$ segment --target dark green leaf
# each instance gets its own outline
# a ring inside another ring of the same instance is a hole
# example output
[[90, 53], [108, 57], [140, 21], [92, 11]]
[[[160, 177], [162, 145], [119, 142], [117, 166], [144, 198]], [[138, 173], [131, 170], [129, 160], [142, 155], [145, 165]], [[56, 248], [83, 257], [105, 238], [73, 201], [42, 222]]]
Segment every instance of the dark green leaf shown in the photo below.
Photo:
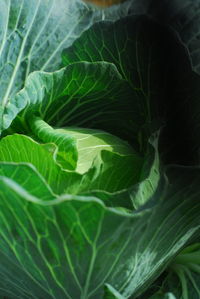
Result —
[[[0, 269], [1, 277], [0, 284], [2, 296], [10, 296], [14, 298], [36, 298], [40, 297], [49, 298], [103, 298], [104, 283], [111, 285], [110, 289], [114, 290], [126, 298], [133, 295], [133, 299], [146, 290], [153, 281], [165, 268], [172, 259], [196, 232], [200, 225], [199, 218], [199, 169], [192, 169], [188, 172], [185, 168], [170, 168], [167, 172], [171, 183], [166, 185], [162, 201], [160, 197], [157, 206], [149, 204], [149, 208], [144, 207], [139, 211], [132, 214], [105, 207], [100, 200], [94, 198], [65, 195], [59, 198], [47, 201], [33, 195], [32, 185], [21, 186], [15, 180], [15, 176], [10, 179], [5, 172], [0, 181], [0, 203], [1, 207], [0, 228], [1, 240]], [[174, 177], [178, 178], [177, 182]]]

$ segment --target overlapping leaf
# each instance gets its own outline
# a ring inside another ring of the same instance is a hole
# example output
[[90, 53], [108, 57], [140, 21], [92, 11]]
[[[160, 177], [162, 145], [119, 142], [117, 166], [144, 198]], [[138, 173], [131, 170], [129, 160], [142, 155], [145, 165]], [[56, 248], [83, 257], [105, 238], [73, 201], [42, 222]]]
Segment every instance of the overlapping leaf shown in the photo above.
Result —
[[[108, 132], [113, 130], [120, 135], [132, 135], [132, 140], [136, 139], [136, 132], [143, 121], [143, 117], [139, 114], [141, 102], [140, 93], [131, 90], [127, 83], [121, 77], [115, 66], [112, 64], [103, 62], [93, 63], [80, 62], [69, 66], [61, 70], [54, 73], [44, 73], [36, 72], [31, 74], [24, 89], [8, 104], [5, 110], [3, 120], [3, 128], [8, 128], [10, 124], [20, 111], [22, 111], [19, 117], [20, 130], [24, 130], [24, 122], [29, 119], [31, 114], [35, 113], [44, 119], [49, 123], [55, 123], [59, 128], [65, 124], [69, 125], [87, 127], [89, 123], [92, 128], [106, 129]], [[18, 125], [14, 122], [15, 131]]]
[[[80, 194], [98, 191], [101, 193], [108, 192], [108, 198], [104, 197], [107, 203], [115, 206], [119, 205], [119, 200], [114, 198], [115, 193], [130, 188], [140, 180], [140, 171], [142, 166], [143, 160], [136, 155], [120, 155], [117, 153], [105, 151], [99, 153], [86, 173], [82, 174], [75, 172], [64, 170], [57, 165], [55, 157], [56, 150], [56, 146], [50, 143], [41, 145], [30, 138], [25, 136], [15, 134], [17, 135], [8, 136], [2, 139], [0, 143], [0, 162], [28, 163], [34, 166], [40, 174], [56, 194], [61, 194], [65, 193], [74, 194]], [[131, 202], [128, 190], [126, 195], [121, 197], [121, 204], [122, 206], [131, 208]], [[2, 163], [0, 167], [4, 167], [4, 163]]]
[[[0, 150], [0, 296], [14, 299], [37, 298], [82, 298], [113, 298], [117, 299], [136, 298], [145, 292], [169, 264], [174, 273], [167, 276], [160, 291], [150, 298], [199, 298], [199, 262], [192, 260], [194, 254], [189, 253], [190, 261], [182, 264], [185, 252], [172, 260], [200, 229], [199, 210], [199, 186], [200, 172], [199, 168], [170, 167], [167, 171], [168, 182], [164, 173], [160, 178], [160, 160], [156, 138], [148, 143], [149, 137], [160, 121], [156, 119], [165, 116], [175, 106], [171, 117], [173, 125], [178, 111], [183, 119], [189, 113], [187, 128], [191, 125], [195, 128], [193, 135], [183, 128], [184, 134], [194, 141], [191, 146], [193, 153], [198, 151], [199, 121], [198, 88], [192, 91], [192, 103], [188, 106], [191, 88], [198, 83], [198, 76], [192, 73], [185, 49], [176, 34], [145, 17], [133, 16], [121, 19], [117, 22], [103, 22], [95, 24], [68, 48], [81, 33], [102, 17], [116, 19], [120, 14], [117, 7], [107, 11], [91, 11], [82, 1], [24, 0], [0, 0], [0, 41], [0, 83], [1, 87], [0, 110], [0, 129], [5, 135], [9, 132], [27, 133], [30, 137], [15, 134], [1, 139]], [[189, 49], [194, 69], [199, 73], [198, 39], [199, 35], [195, 15], [199, 9], [198, 2], [194, 6], [192, 1], [177, 1], [166, 6], [176, 8], [166, 22], [176, 29]], [[101, 143], [97, 142], [96, 130], [73, 128], [69, 126], [107, 130], [108, 134], [101, 132]], [[181, 98], [184, 92], [178, 93], [182, 83], [186, 91], [183, 102], [174, 104], [173, 99]], [[62, 57], [66, 68], [55, 71], [60, 65], [60, 52], [66, 47]], [[122, 137], [135, 147], [133, 151], [129, 145], [109, 133]], [[127, 13], [134, 1], [128, 1], [124, 8]], [[174, 13], [181, 22], [177, 24], [173, 19]], [[89, 150], [86, 161], [83, 151]], [[109, 146], [109, 151], [104, 150], [104, 145]], [[178, 76], [182, 71], [186, 76]], [[96, 145], [100, 146], [99, 150], [94, 149]]]
[[[77, 166], [76, 171], [80, 173], [84, 173], [90, 169], [96, 156], [103, 150], [118, 153], [125, 156], [130, 155], [136, 154], [131, 146], [126, 142], [120, 139], [115, 136], [103, 131], [97, 130], [68, 127], [63, 129], [56, 129], [55, 132], [68, 135], [75, 139], [77, 148], [78, 156]], [[139, 169], [141, 167], [135, 167]], [[139, 161], [139, 155], [138, 158]]]
[[[145, 290], [166, 266], [172, 258], [196, 232], [200, 225], [198, 212], [199, 206], [199, 194], [198, 189], [199, 169], [193, 170], [189, 173], [182, 168], [180, 179], [177, 183], [166, 185], [165, 194], [163, 199], [159, 203], [134, 214], [130, 214], [107, 208], [97, 199], [88, 197], [66, 196], [48, 201], [44, 200], [44, 196], [39, 198], [34, 195], [32, 183], [28, 188], [28, 183], [22, 186], [16, 182], [15, 174], [8, 178], [5, 171], [1, 177], [0, 199], [1, 211], [0, 223], [1, 227], [1, 261], [0, 265], [1, 277], [0, 283], [2, 296], [9, 296], [13, 298], [35, 298], [39, 297], [52, 298], [60, 297], [65, 298], [103, 298], [103, 291], [105, 282], [112, 287], [109, 289], [114, 290], [126, 298], [134, 293], [134, 298]], [[181, 170], [173, 168], [167, 172], [171, 178], [179, 174]], [[27, 181], [31, 180], [31, 176], [27, 176]], [[185, 181], [192, 183], [186, 186]], [[194, 193], [191, 198], [191, 187]]]
[[[27, 191], [30, 190], [30, 196], [33, 196], [41, 198], [44, 200], [50, 200], [54, 199], [55, 195], [52, 191], [50, 187], [46, 183], [44, 179], [36, 170], [32, 165], [25, 163], [11, 163], [1, 162], [0, 167], [0, 175], [14, 180], [14, 183], [18, 184], [28, 193]], [[1, 191], [4, 192], [4, 189]]]
[[[162, 28], [147, 18], [141, 18], [132, 16], [116, 22], [108, 22], [98, 23], [82, 35], [64, 55], [64, 62], [68, 65], [66, 69], [50, 74], [38, 72], [30, 76], [24, 89], [5, 106], [1, 130], [7, 129], [20, 111], [24, 110], [20, 116], [24, 127], [24, 119], [27, 113], [36, 111], [47, 121], [59, 127], [67, 125], [104, 129], [127, 140], [140, 150], [144, 150], [147, 141], [152, 131], [152, 124], [156, 118], [161, 116], [166, 105], [165, 101], [168, 95], [168, 88], [170, 84], [169, 75], [174, 69], [173, 60], [179, 61], [176, 49], [180, 47], [175, 36], [169, 31]], [[14, 122], [15, 131], [18, 125]], [[162, 69], [162, 76], [159, 75]], [[161, 45], [165, 50], [161, 50]], [[81, 60], [90, 62], [80, 62]]]
[[[5, 107], [11, 100], [16, 93], [24, 86], [27, 76], [32, 72], [37, 70], [46, 71], [54, 71], [60, 67], [61, 61], [60, 53], [63, 49], [69, 47], [76, 38], [85, 30], [98, 20], [105, 19], [117, 19], [122, 15], [126, 15], [127, 11], [126, 5], [122, 8], [118, 7], [113, 11], [109, 10], [103, 14], [102, 12], [93, 10], [86, 5], [83, 1], [79, 0], [10, 0], [0, 0], [0, 7], [0, 83], [1, 87], [0, 106], [0, 119], [2, 119]], [[0, 126], [2, 127], [1, 121]]]
[[[172, 83], [170, 79], [174, 72], [182, 66], [182, 59], [185, 54], [185, 51], [179, 42], [176, 34], [164, 27], [160, 26], [147, 17], [141, 16], [133, 16], [121, 19], [115, 22], [102, 22], [95, 24], [89, 29], [81, 35], [81, 37], [74, 42], [72, 46], [63, 52], [63, 61], [64, 65], [82, 60], [91, 62], [102, 61], [106, 61], [115, 64], [123, 79], [128, 82], [132, 89], [141, 91], [144, 97], [143, 104], [141, 111], [145, 120], [144, 122], [147, 126], [157, 115], [161, 116], [162, 112], [163, 106], [167, 105], [165, 101]], [[176, 69], [173, 67], [176, 60]]]
[[17, 91], [19, 91], [24, 84], [29, 73], [35, 70], [56, 70], [60, 65], [60, 53], [62, 49], [70, 45], [84, 30], [90, 26], [93, 21], [93, 14], [79, 1], [66, 1], [60, 0], [56, 1], [50, 0], [32, 0], [28, 1], [19, 0], [10, 1], [0, 0], [1, 27], [0, 36], [1, 45], [0, 48], [0, 67], [1, 73], [0, 77], [1, 91], [0, 105], [2, 114], [6, 105]]

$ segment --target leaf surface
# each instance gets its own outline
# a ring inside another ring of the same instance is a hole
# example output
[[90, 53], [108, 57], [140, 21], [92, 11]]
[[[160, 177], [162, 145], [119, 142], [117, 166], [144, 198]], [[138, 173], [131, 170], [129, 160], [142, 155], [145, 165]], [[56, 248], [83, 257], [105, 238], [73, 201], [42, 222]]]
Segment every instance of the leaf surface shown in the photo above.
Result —
[[[50, 124], [58, 127], [69, 126], [74, 126], [105, 130], [126, 140], [133, 144], [136, 150], [145, 151], [148, 139], [154, 130], [158, 128], [166, 105], [167, 93], [170, 83], [168, 79], [174, 69], [173, 61], [178, 59], [175, 49], [180, 47], [176, 36], [170, 31], [160, 27], [147, 17], [132, 16], [121, 19], [117, 22], [104, 22], [95, 24], [78, 39], [74, 43], [63, 55], [64, 64], [68, 67], [57, 72], [49, 74], [42, 72], [35, 72], [30, 75], [24, 89], [5, 106], [1, 130], [7, 129], [19, 113], [18, 123], [13, 123], [13, 128], [28, 131], [26, 123], [26, 117], [35, 111], [46, 121]], [[159, 75], [162, 69], [162, 76]]]
[[[135, 16], [133, 15], [119, 20], [115, 22], [100, 22], [93, 25], [76, 40], [71, 47], [63, 51], [63, 61], [64, 65], [80, 61], [86, 61], [91, 62], [104, 61], [112, 63], [116, 66], [123, 79], [126, 81], [132, 90], [140, 92], [140, 100], [138, 112], [143, 119], [143, 130], [149, 130], [151, 122], [158, 117], [162, 117], [163, 109], [166, 109], [166, 102], [168, 93], [171, 88], [171, 83], [170, 78], [174, 71], [174, 62], [178, 68], [182, 65], [182, 60], [179, 58], [184, 52], [183, 48], [174, 32], [154, 22], [146, 16]], [[133, 101], [137, 100], [134, 96]], [[133, 125], [136, 123], [133, 120]]]
[[1, 74], [0, 78], [1, 90], [1, 99], [0, 97], [1, 108], [3, 109], [13, 96], [23, 85], [29, 73], [36, 70], [43, 70], [48, 71], [56, 70], [60, 65], [60, 53], [64, 47], [69, 46], [81, 33], [85, 29], [93, 22], [93, 15], [84, 6], [80, 1], [66, 1], [60, 0], [56, 1], [50, 0], [29, 0], [31, 1], [15, 0], [10, 1], [0, 0], [1, 9], [0, 38], [1, 43], [0, 52], [0, 64]]
[[[142, 166], [143, 160], [136, 155], [121, 155], [104, 150], [96, 157], [88, 171], [82, 174], [72, 171], [63, 170], [56, 162], [55, 156], [57, 149], [55, 145], [50, 143], [44, 144], [36, 143], [32, 138], [22, 135], [15, 134], [4, 138], [0, 142], [0, 160], [2, 163], [7, 162], [21, 163], [21, 162], [30, 164], [34, 166], [40, 174], [51, 187], [56, 194], [70, 193], [68, 194], [79, 194], [95, 192], [108, 192], [107, 194], [108, 198], [106, 200], [108, 204], [115, 205], [119, 204], [117, 200], [115, 204], [115, 193], [129, 188], [136, 183], [139, 179], [140, 170]], [[130, 195], [127, 194], [127, 206], [131, 207]], [[126, 206], [126, 202], [123, 197], [121, 204]]]
[[[0, 200], [1, 208], [0, 226], [1, 240], [0, 270], [2, 278], [0, 282], [2, 296], [29, 298], [43, 297], [48, 298], [55, 298], [59, 297], [66, 298], [102, 298], [104, 283], [108, 284], [120, 294], [126, 298], [133, 294], [134, 298], [146, 290], [153, 281], [165, 268], [170, 261], [190, 239], [199, 228], [199, 169], [191, 169], [190, 173], [184, 169], [172, 168], [167, 171], [169, 178], [178, 177], [177, 181], [166, 185], [166, 191], [163, 200], [157, 201], [157, 206], [153, 205], [132, 214], [105, 207], [100, 200], [96, 198], [67, 195], [47, 202], [32, 195], [32, 185], [28, 190], [28, 185], [23, 187], [15, 182], [15, 178], [11, 179], [5, 176], [1, 176]], [[191, 183], [186, 185], [185, 181]], [[27, 187], [27, 192], [23, 191]]]

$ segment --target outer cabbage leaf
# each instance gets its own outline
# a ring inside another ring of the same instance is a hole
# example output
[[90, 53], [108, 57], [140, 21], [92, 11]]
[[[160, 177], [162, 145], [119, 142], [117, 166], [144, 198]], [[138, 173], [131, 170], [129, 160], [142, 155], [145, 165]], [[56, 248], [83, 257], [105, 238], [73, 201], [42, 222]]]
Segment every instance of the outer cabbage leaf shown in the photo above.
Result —
[[49, 186], [45, 181], [43, 177], [38, 173], [34, 166], [26, 163], [11, 163], [1, 162], [0, 165], [0, 175], [12, 179], [26, 190], [30, 190], [29, 193], [32, 196], [38, 197], [43, 199], [44, 200], [51, 200], [55, 198], [55, 194], [54, 194]]
[[141, 93], [137, 91], [133, 91], [123, 79], [113, 64], [103, 62], [91, 63], [83, 62], [73, 64], [68, 66], [64, 69], [53, 73], [46, 73], [36, 72], [31, 74], [28, 79], [25, 87], [6, 107], [3, 119], [3, 129], [8, 128], [13, 120], [21, 112], [16, 122], [13, 123], [14, 130], [24, 131], [29, 132], [31, 128], [27, 127], [27, 122], [32, 114], [37, 113], [42, 119], [59, 127], [66, 125], [68, 126], [89, 127], [103, 129], [110, 132], [114, 131], [114, 135], [131, 136], [132, 143], [136, 138], [136, 132], [143, 122], [143, 118], [140, 112], [142, 103]]
[[[135, 148], [142, 151], [146, 149], [147, 141], [151, 134], [160, 124], [153, 125], [155, 118], [160, 117], [165, 107], [165, 101], [168, 97], [168, 88], [171, 83], [169, 79], [174, 68], [174, 62], [179, 65], [182, 47], [174, 34], [170, 31], [160, 27], [148, 18], [133, 16], [121, 19], [117, 22], [104, 22], [96, 24], [81, 36], [64, 54], [64, 61], [67, 68], [51, 74], [39, 73], [34, 73], [29, 77], [25, 89], [9, 102], [5, 108], [1, 130], [7, 129], [20, 111], [25, 110], [20, 114], [21, 120], [25, 126], [24, 119], [28, 112], [39, 111], [40, 116], [48, 122], [58, 127], [69, 126], [76, 126], [103, 129], [135, 144]], [[110, 66], [105, 61], [111, 62]], [[75, 65], [67, 65], [75, 62]], [[159, 75], [162, 69], [162, 76]], [[80, 62], [81, 60], [90, 62]], [[16, 122], [14, 126], [16, 131]]]
[[144, 207], [135, 213], [124, 213], [112, 208], [106, 208], [101, 201], [96, 198], [67, 195], [48, 201], [44, 200], [33, 195], [32, 186], [27, 184], [22, 186], [15, 181], [15, 175], [10, 179], [5, 172], [0, 181], [0, 194], [1, 214], [0, 221], [1, 233], [0, 269], [1, 273], [0, 288], [1, 296], [9, 296], [13, 298], [35, 298], [39, 297], [52, 298], [103, 298], [104, 290], [104, 284], [110, 285], [109, 289], [113, 292], [127, 298], [133, 295], [133, 299], [144, 292], [153, 281], [166, 267], [171, 260], [199, 229], [199, 169], [192, 169], [188, 172], [185, 168], [171, 168], [167, 172], [170, 178], [170, 184], [165, 184], [165, 192], [157, 203], [148, 204], [148, 208]]
[[56, 146], [50, 143], [40, 144], [35, 141], [27, 136], [14, 134], [1, 139], [0, 144], [0, 158], [1, 162], [28, 163], [34, 166], [40, 174], [51, 187], [53, 191], [57, 194], [61, 194], [67, 192], [73, 194], [78, 191], [78, 185], [80, 182], [81, 177], [77, 174], [70, 172], [70, 175], [66, 172], [61, 169], [55, 162], [54, 155], [56, 151]]
[[5, 107], [19, 90], [23, 87], [27, 77], [30, 73], [37, 70], [48, 71], [54, 71], [60, 67], [61, 61], [60, 54], [63, 49], [71, 45], [74, 40], [85, 30], [91, 26], [94, 22], [104, 19], [116, 19], [128, 13], [128, 8], [126, 4], [122, 7], [118, 6], [114, 10], [110, 9], [103, 12], [89, 8], [83, 1], [78, 0], [0, 0], [0, 83], [1, 87], [0, 106], [0, 119], [3, 116]]
[[137, 90], [141, 92], [143, 97], [140, 101], [141, 106], [139, 112], [142, 117], [143, 122], [138, 131], [138, 139], [142, 144], [142, 129], [148, 132], [151, 123], [155, 118], [163, 116], [163, 112], [167, 105], [168, 96], [170, 95], [172, 82], [171, 77], [175, 78], [177, 71], [183, 68], [182, 63], [182, 59], [186, 53], [177, 36], [171, 31], [166, 28], [155, 23], [149, 18], [142, 16], [130, 16], [119, 20], [115, 22], [100, 22], [95, 24], [86, 31], [75, 41], [71, 47], [63, 51], [63, 61], [64, 65], [82, 60], [91, 62], [102, 61], [106, 61], [115, 64], [122, 77], [129, 85], [133, 90]]
[[[152, 123], [155, 127], [155, 119], [161, 117], [167, 125], [167, 129], [164, 135], [165, 137], [164, 144], [162, 150], [166, 157], [167, 162], [174, 163], [181, 163], [188, 160], [192, 157], [189, 143], [186, 143], [190, 137], [188, 128], [184, 124], [187, 117], [181, 115], [182, 110], [183, 98], [185, 99], [185, 94], [181, 91], [189, 86], [187, 80], [191, 75], [191, 66], [187, 51], [174, 31], [159, 25], [146, 17], [136, 16], [132, 16], [120, 20], [114, 23], [108, 22], [95, 24], [82, 34], [80, 38], [75, 41], [72, 46], [63, 52], [63, 63], [66, 64], [73, 62], [82, 60], [91, 61], [108, 61], [114, 63], [117, 67], [123, 79], [127, 81], [131, 88], [139, 90], [143, 93], [143, 100], [139, 102], [143, 105], [139, 111], [140, 115], [143, 115], [143, 122], [137, 129], [137, 141], [141, 150], [145, 145]], [[188, 78], [183, 80], [184, 73]], [[143, 2], [144, 8], [148, 5]], [[126, 138], [130, 138], [129, 134]], [[183, 148], [185, 149], [183, 154]]]
[[46, 70], [50, 71], [57, 69], [60, 65], [60, 53], [64, 47], [68, 47], [82, 32], [92, 24], [94, 17], [93, 13], [88, 10], [80, 1], [48, 0], [7, 0], [9, 1], [1, 0], [0, 5], [1, 9], [0, 14], [0, 45], [0, 67], [1, 73], [0, 77], [1, 91], [1, 96], [0, 100], [1, 108], [1, 113], [3, 113], [4, 108], [16, 92], [20, 90], [23, 85], [29, 73], [35, 70]]

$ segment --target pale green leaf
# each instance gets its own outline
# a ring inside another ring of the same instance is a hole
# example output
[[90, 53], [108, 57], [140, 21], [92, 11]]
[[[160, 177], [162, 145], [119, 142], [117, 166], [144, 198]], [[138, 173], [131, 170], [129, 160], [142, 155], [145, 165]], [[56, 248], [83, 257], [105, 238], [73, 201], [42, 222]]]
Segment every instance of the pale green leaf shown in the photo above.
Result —
[[69, 128], [59, 129], [55, 130], [59, 133], [62, 133], [67, 135], [73, 137], [76, 142], [78, 155], [78, 158], [76, 171], [80, 173], [84, 173], [90, 169], [92, 165], [94, 160], [99, 154], [103, 150], [118, 153], [125, 156], [134, 154], [134, 151], [128, 143], [115, 136], [103, 131], [97, 130], [68, 127]]
[[[29, 137], [22, 135], [15, 134], [3, 138], [0, 142], [0, 162], [29, 163], [34, 166], [56, 194], [70, 193], [71, 194], [80, 194], [98, 191], [103, 192], [107, 192], [107, 199], [105, 196], [104, 200], [110, 205], [119, 205], [119, 200], [115, 200], [114, 194], [126, 189], [138, 182], [140, 171], [143, 161], [143, 160], [136, 155], [121, 155], [107, 151], [102, 151], [93, 162], [88, 172], [82, 175], [76, 172], [62, 170], [56, 162], [55, 157], [57, 150], [56, 146], [50, 143], [46, 144], [40, 144]], [[129, 196], [126, 196], [127, 204], [123, 197], [120, 202], [125, 206], [131, 207], [131, 201]]]

